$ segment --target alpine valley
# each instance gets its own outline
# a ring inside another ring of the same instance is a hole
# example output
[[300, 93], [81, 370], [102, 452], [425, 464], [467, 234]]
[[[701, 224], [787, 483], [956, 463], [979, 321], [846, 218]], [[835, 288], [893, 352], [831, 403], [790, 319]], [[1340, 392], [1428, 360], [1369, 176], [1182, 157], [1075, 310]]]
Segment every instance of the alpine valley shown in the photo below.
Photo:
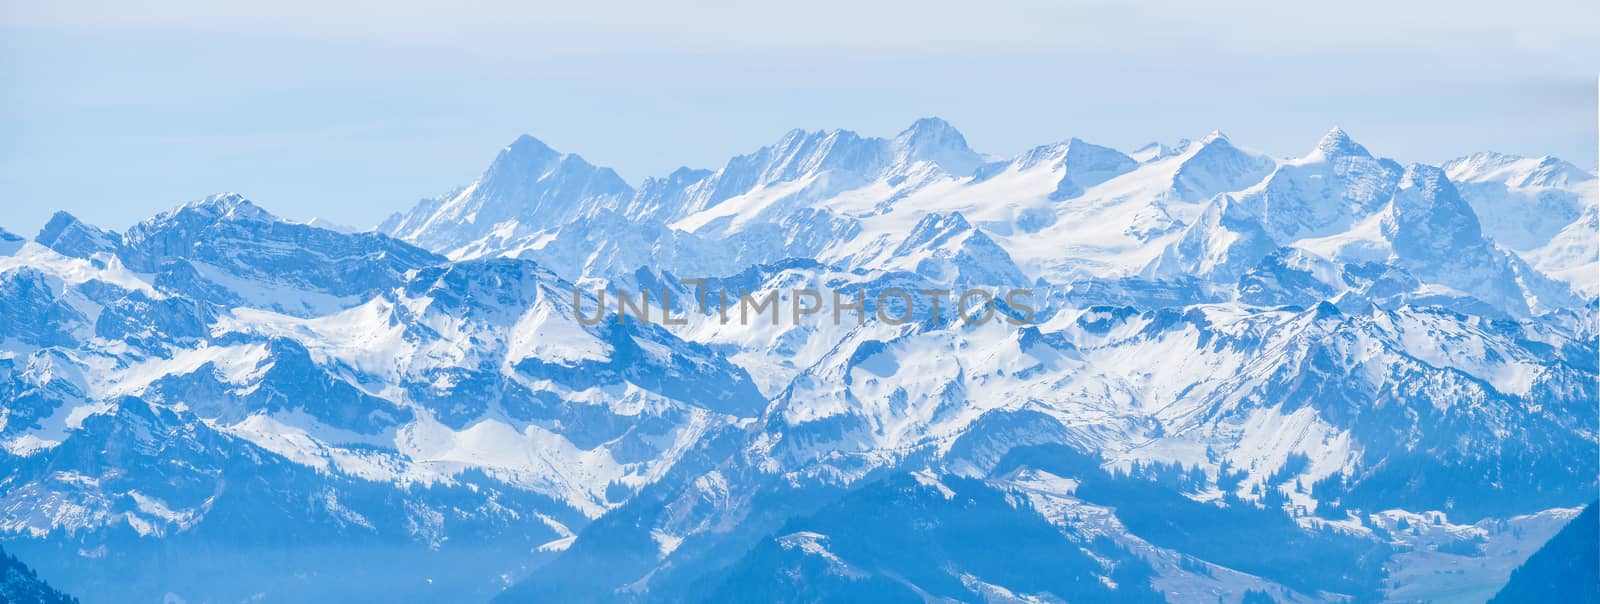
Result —
[[[56, 589], [87, 602], [650, 602], [751, 601], [1173, 602], [1486, 601], [1598, 493], [1600, 189], [1595, 175], [1557, 158], [1478, 153], [1435, 166], [1382, 159], [1336, 128], [1293, 159], [1255, 154], [1219, 133], [1125, 152], [1072, 138], [1004, 158], [975, 152], [949, 123], [928, 117], [890, 138], [798, 130], [714, 169], [683, 169], [638, 183], [525, 135], [503, 149], [478, 179], [359, 232], [281, 218], [235, 193], [189, 202], [116, 233], [59, 212], [31, 238], [0, 231], [0, 546]], [[797, 288], [866, 293], [865, 318], [729, 321], [695, 303], [699, 288], [787, 294]], [[1032, 321], [968, 323], [944, 308], [917, 307], [904, 325], [875, 319], [876, 291], [1031, 291]], [[646, 303], [683, 321], [588, 320], [604, 292], [651, 292]]]

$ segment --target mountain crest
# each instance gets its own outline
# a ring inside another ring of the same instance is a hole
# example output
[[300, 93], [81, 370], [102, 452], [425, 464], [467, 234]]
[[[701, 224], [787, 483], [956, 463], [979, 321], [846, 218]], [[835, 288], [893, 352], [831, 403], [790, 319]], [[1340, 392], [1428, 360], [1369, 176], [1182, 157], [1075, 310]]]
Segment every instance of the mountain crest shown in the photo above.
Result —
[[1140, 165], [1136, 160], [1112, 148], [1095, 145], [1074, 137], [1061, 144], [1041, 148], [1034, 153], [1041, 151], [1057, 158], [1052, 160], [1061, 167], [1063, 175], [1050, 199], [1056, 201], [1070, 199], [1081, 195], [1089, 188], [1135, 169]]
[[1198, 141], [1185, 145], [1181, 152], [1181, 163], [1172, 178], [1172, 189], [1184, 199], [1193, 202], [1202, 202], [1219, 193], [1235, 191], [1255, 183], [1271, 173], [1274, 163], [1271, 159], [1254, 155], [1236, 147], [1219, 131], [1214, 130]]
[[1371, 157], [1370, 153], [1361, 145], [1355, 142], [1342, 128], [1335, 126], [1321, 138], [1313, 152], [1330, 158], [1347, 156], [1364, 157]]
[[1147, 163], [1175, 155], [1179, 151], [1160, 142], [1151, 142], [1128, 154], [1128, 155], [1141, 163]]
[[558, 152], [533, 136], [522, 135], [502, 150], [488, 168], [473, 184], [441, 197], [422, 200], [408, 212], [385, 221], [380, 230], [393, 236], [430, 249], [452, 252], [471, 249], [474, 244], [492, 236], [503, 242], [551, 229], [602, 209], [613, 209], [634, 194], [634, 190], [611, 169], [593, 165], [578, 155]]
[[501, 157], [557, 157], [561, 154], [539, 139], [529, 134], [524, 133], [520, 135], [510, 144], [502, 150]]
[[1531, 158], [1493, 152], [1480, 152], [1446, 162], [1442, 166], [1451, 180], [1459, 183], [1478, 182], [1500, 182], [1510, 187], [1519, 188], [1531, 187], [1538, 188], [1566, 187], [1572, 184], [1592, 180], [1595, 176], [1564, 160], [1553, 156]]
[[232, 192], [225, 192], [211, 195], [185, 204], [167, 214], [174, 215], [187, 211], [200, 213], [217, 220], [241, 220], [267, 222], [279, 221], [276, 216], [258, 206], [240, 194]]
[[68, 212], [58, 210], [35, 238], [36, 242], [67, 256], [86, 258], [97, 252], [114, 252], [121, 244], [121, 236], [116, 233], [108, 231], [86, 224]]
[[963, 214], [958, 211], [946, 214], [930, 213], [921, 218], [896, 251], [896, 255], [908, 254], [918, 249], [940, 247], [953, 237], [974, 230]]
[[1444, 253], [1454, 250], [1464, 250], [1481, 244], [1481, 228], [1475, 214], [1440, 168], [1421, 164], [1412, 164], [1406, 168], [1393, 201], [1392, 220], [1397, 246], [1414, 246], [1428, 244]]
[[603, 193], [632, 192], [630, 187], [611, 169], [593, 165], [578, 154], [558, 152], [538, 139], [524, 133], [499, 153], [494, 161], [479, 180], [479, 189], [492, 189], [516, 192], [534, 183], [553, 178], [594, 180], [582, 183], [588, 185]]
[[897, 158], [902, 163], [914, 161], [927, 161], [937, 164], [946, 172], [960, 176], [970, 175], [982, 164], [982, 157], [970, 148], [964, 136], [946, 121], [936, 117], [927, 117], [916, 121], [894, 139], [893, 144]]

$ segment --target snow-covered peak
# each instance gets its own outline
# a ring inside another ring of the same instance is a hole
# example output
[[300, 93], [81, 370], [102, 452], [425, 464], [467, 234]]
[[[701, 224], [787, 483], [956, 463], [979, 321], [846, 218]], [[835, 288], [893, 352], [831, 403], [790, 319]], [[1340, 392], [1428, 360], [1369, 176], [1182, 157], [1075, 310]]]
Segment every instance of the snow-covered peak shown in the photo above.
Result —
[[248, 225], [291, 224], [236, 193], [221, 193], [185, 203], [175, 208], [162, 212], [135, 225], [122, 237], [126, 240], [145, 237], [152, 233], [176, 229], [190, 231], [205, 228], [210, 225], [225, 224], [245, 225], [242, 228], [255, 228]]
[[1529, 253], [1550, 243], [1555, 235], [1574, 223], [1586, 209], [1597, 204], [1594, 176], [1560, 159], [1548, 156], [1532, 158], [1483, 151], [1444, 163], [1441, 167], [1479, 217], [1485, 232], [1499, 244], [1520, 253]]
[[1159, 142], [1152, 142], [1128, 154], [1132, 158], [1141, 163], [1147, 163], [1175, 155], [1180, 151]]
[[1463, 200], [1442, 169], [1420, 164], [1411, 164], [1402, 176], [1391, 206], [1395, 244], [1397, 248], [1409, 246], [1418, 250], [1430, 247], [1441, 253], [1447, 253], [1481, 245], [1481, 230], [1476, 216], [1469, 205]]
[[265, 222], [277, 222], [278, 218], [255, 204], [240, 194], [232, 192], [226, 192], [208, 196], [198, 200], [192, 201], [157, 217], [157, 219], [174, 216], [184, 212], [191, 212], [210, 217], [216, 220], [239, 220]]
[[158, 214], [135, 225], [123, 235], [124, 242], [135, 247], [161, 239], [167, 234], [182, 233], [178, 238], [186, 238], [217, 225], [230, 224], [244, 225], [245, 230], [253, 229], [251, 225], [287, 223], [237, 193], [222, 193], [185, 203], [175, 208]]
[[981, 155], [971, 149], [963, 135], [946, 121], [936, 117], [926, 117], [918, 120], [894, 138], [893, 144], [897, 159], [901, 162], [928, 161], [936, 164], [943, 170], [954, 175], [970, 175], [983, 161]]
[[713, 174], [712, 170], [690, 168], [685, 166], [678, 168], [665, 177], [651, 177], [646, 179], [644, 184], [640, 189], [640, 194], [644, 193], [653, 186], [666, 187], [684, 187], [700, 181]]
[[993, 164], [980, 171], [977, 176], [978, 180], [984, 180], [1006, 171], [1026, 173], [1042, 167], [1061, 174], [1055, 189], [1050, 195], [1050, 199], [1059, 201], [1073, 198], [1083, 194], [1085, 190], [1120, 175], [1134, 170], [1139, 166], [1139, 162], [1115, 149], [1089, 143], [1077, 138], [1072, 138], [1064, 142], [1038, 146], [1024, 153], [1008, 163]]
[[183, 294], [229, 306], [244, 305], [299, 316], [309, 316], [346, 308], [400, 282], [408, 271], [445, 261], [441, 258], [404, 242], [373, 232], [346, 234], [279, 219], [237, 195], [225, 195], [190, 203], [136, 224], [125, 233], [115, 253], [127, 267], [139, 272], [157, 274], [157, 281]]
[[779, 221], [800, 207], [886, 180], [909, 186], [947, 175], [937, 162], [970, 163], [954, 144], [954, 135], [930, 121], [909, 131], [897, 156], [896, 141], [880, 138], [865, 138], [850, 130], [790, 131], [774, 144], [745, 155], [733, 157], [717, 172], [686, 188], [682, 204], [644, 203], [663, 207], [654, 217], [682, 230], [725, 234], [752, 224]]
[[348, 225], [320, 217], [314, 217], [304, 222], [306, 226], [348, 234], [352, 234], [365, 231], [365, 230]]
[[1083, 190], [1135, 169], [1138, 165], [1136, 161], [1114, 149], [1085, 142], [1077, 138], [1073, 138], [1066, 143], [1060, 162], [1065, 174], [1053, 197], [1063, 199], [1081, 194]]
[[900, 247], [896, 250], [896, 255], [902, 255], [920, 247], [936, 247], [944, 244], [949, 238], [972, 230], [972, 226], [960, 212], [952, 212], [948, 214], [930, 213], [917, 222]]
[[1414, 164], [1407, 167], [1381, 223], [1383, 235], [1390, 243], [1398, 264], [1424, 281], [1442, 285], [1484, 301], [1515, 316], [1541, 312], [1577, 303], [1566, 286], [1551, 281], [1485, 239], [1477, 216], [1440, 167]]
[[1476, 183], [1497, 182], [1513, 188], [1538, 187], [1563, 187], [1592, 180], [1596, 177], [1568, 162], [1552, 156], [1545, 156], [1533, 158], [1490, 152], [1481, 152], [1448, 161], [1442, 166], [1451, 180], [1460, 183]]
[[764, 150], [768, 160], [761, 168], [758, 182], [766, 184], [784, 181], [797, 181], [825, 172], [835, 172], [865, 176], [882, 169], [887, 159], [885, 140], [874, 138], [864, 138], [855, 132], [843, 129], [808, 131], [798, 129], [789, 132], [775, 145]]
[[559, 158], [561, 154], [539, 139], [531, 135], [525, 133], [520, 135], [511, 143], [502, 149], [495, 163], [510, 162], [533, 163], [543, 163]]
[[711, 170], [680, 167], [664, 177], [648, 177], [629, 200], [619, 208], [618, 212], [626, 218], [643, 221], [667, 219], [684, 209], [698, 191], [700, 186], [716, 173]]
[[631, 188], [612, 169], [595, 166], [577, 154], [559, 152], [533, 136], [525, 134], [520, 136], [500, 152], [479, 180], [479, 189], [484, 190], [496, 189], [514, 192], [530, 183], [553, 178], [594, 178], [598, 180], [594, 185], [603, 191], [612, 193], [631, 192]]
[[436, 251], [460, 255], [461, 250], [484, 248], [476, 244], [488, 236], [507, 241], [552, 229], [600, 209], [613, 209], [635, 193], [612, 169], [593, 165], [579, 155], [559, 152], [532, 136], [523, 135], [501, 150], [486, 171], [472, 184], [441, 197], [422, 200], [410, 212], [392, 217], [379, 227], [380, 231]]
[[214, 225], [229, 223], [245, 225], [287, 223], [239, 194], [230, 192], [211, 195], [201, 199], [188, 202], [144, 220], [135, 225], [123, 235], [124, 243], [131, 244], [154, 237], [163, 232], [195, 233]]
[[1238, 148], [1222, 133], [1214, 130], [1198, 141], [1186, 144], [1175, 160], [1180, 163], [1172, 179], [1172, 188], [1183, 198], [1192, 202], [1204, 201], [1220, 193], [1237, 191], [1256, 183], [1271, 173], [1275, 163], [1270, 159]]
[[1320, 156], [1324, 158], [1330, 158], [1350, 156], [1359, 157], [1371, 157], [1370, 153], [1361, 145], [1355, 142], [1342, 128], [1335, 126], [1321, 138], [1315, 148], [1309, 156]]

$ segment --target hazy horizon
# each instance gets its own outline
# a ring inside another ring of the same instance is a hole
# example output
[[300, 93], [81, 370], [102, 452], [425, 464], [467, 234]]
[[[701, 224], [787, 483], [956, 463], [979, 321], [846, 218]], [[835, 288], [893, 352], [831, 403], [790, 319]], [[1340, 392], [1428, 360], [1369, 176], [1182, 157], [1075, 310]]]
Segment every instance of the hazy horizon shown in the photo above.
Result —
[[1596, 164], [1596, 79], [1600, 48], [1584, 30], [1600, 9], [1575, 2], [1547, 2], [1456, 12], [1443, 3], [1398, 7], [1373, 2], [1289, 9], [1240, 1], [1202, 9], [1171, 3], [1133, 7], [1089, 2], [1047, 7], [1018, 3], [980, 8], [957, 3], [837, 8], [852, 19], [823, 17], [820, 11], [645, 4], [626, 10], [477, 3], [435, 14], [420, 2], [322, 8], [310, 2], [240, 8], [181, 2], [137, 10], [106, 2], [45, 3], [28, 0], [0, 9], [6, 148], [0, 156], [0, 179], [12, 199], [0, 227], [30, 236], [58, 209], [116, 230], [178, 203], [223, 191], [238, 191], [288, 219], [321, 218], [360, 227], [471, 181], [504, 145], [524, 133], [613, 169], [634, 185], [682, 166], [717, 169], [728, 158], [769, 144], [790, 129], [850, 129], [867, 136], [891, 136], [917, 118], [932, 115], [949, 120], [979, 152], [1002, 156], [1073, 137], [1125, 150], [1223, 130], [1240, 146], [1279, 157], [1303, 155], [1330, 126], [1342, 126], [1377, 155], [1433, 164], [1477, 151], [1558, 156], [1593, 172]]

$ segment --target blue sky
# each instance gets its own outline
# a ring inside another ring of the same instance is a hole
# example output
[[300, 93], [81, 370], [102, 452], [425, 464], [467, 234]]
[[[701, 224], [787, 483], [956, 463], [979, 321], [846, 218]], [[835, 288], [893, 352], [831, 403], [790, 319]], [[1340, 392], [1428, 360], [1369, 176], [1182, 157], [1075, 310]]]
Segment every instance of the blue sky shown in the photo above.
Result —
[[280, 215], [368, 226], [418, 200], [470, 181], [502, 146], [523, 132], [617, 170], [631, 182], [681, 166], [710, 167], [774, 140], [789, 128], [849, 128], [868, 135], [890, 135], [920, 116], [935, 115], [951, 120], [980, 152], [1003, 154], [1074, 136], [1124, 149], [1222, 129], [1239, 145], [1276, 155], [1300, 155], [1329, 127], [1339, 124], [1374, 152], [1406, 161], [1436, 162], [1477, 150], [1558, 155], [1591, 169], [1595, 164], [1600, 2], [1463, 3], [1354, 1], [1310, 8], [1294, 3], [947, 2], [871, 3], [827, 0], [786, 7], [734, 2], [612, 2], [597, 6], [480, 2], [457, 4], [362, 0], [328, 8], [307, 0], [266, 3], [180, 1], [133, 6], [106, 0], [9, 0], [0, 10], [0, 227], [31, 236], [57, 208], [118, 230], [171, 205], [219, 191], [239, 191]]

